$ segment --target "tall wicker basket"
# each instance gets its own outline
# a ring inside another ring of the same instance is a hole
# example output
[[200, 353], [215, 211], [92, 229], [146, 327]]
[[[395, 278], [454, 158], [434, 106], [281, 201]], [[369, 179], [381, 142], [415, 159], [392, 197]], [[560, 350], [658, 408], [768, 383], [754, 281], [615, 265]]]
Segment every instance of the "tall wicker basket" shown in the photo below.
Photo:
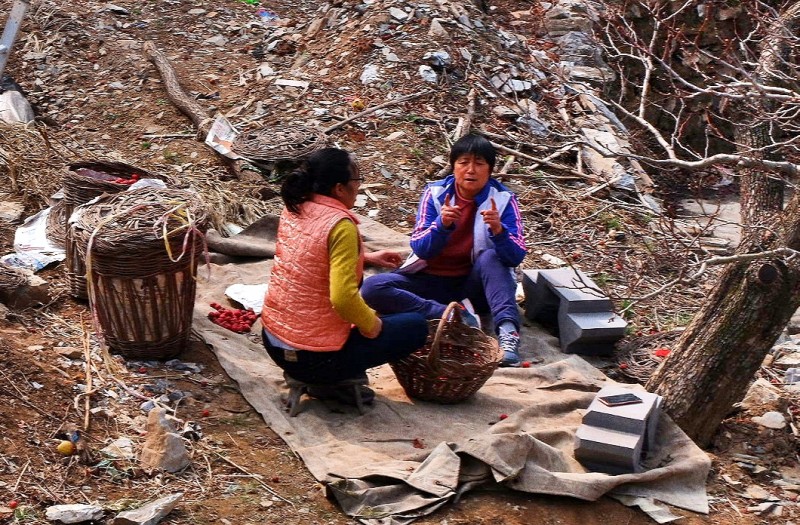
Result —
[[87, 299], [85, 268], [82, 258], [76, 248], [67, 222], [75, 208], [103, 194], [115, 194], [127, 189], [130, 185], [114, 182], [118, 179], [130, 179], [133, 174], [138, 174], [142, 178], [154, 178], [154, 175], [134, 166], [119, 162], [96, 160], [94, 161], [83, 161], [70, 164], [63, 176], [64, 198], [64, 220], [66, 252], [66, 260], [68, 280], [71, 295], [80, 299]]
[[425, 346], [403, 359], [390, 364], [399, 382], [409, 397], [427, 401], [449, 404], [461, 402], [476, 393], [485, 383], [497, 368], [502, 357], [502, 353], [496, 340], [479, 329], [467, 326], [462, 320], [458, 303], [453, 302], [448, 305], [441, 320], [429, 321], [429, 335]]
[[86, 261], [87, 281], [90, 303], [106, 342], [110, 349], [128, 358], [167, 359], [180, 353], [188, 345], [196, 288], [196, 273], [198, 260], [203, 251], [204, 234], [207, 227], [207, 215], [196, 194], [182, 190], [145, 188], [102, 197], [98, 202], [81, 206], [76, 210], [72, 226], [78, 252]]

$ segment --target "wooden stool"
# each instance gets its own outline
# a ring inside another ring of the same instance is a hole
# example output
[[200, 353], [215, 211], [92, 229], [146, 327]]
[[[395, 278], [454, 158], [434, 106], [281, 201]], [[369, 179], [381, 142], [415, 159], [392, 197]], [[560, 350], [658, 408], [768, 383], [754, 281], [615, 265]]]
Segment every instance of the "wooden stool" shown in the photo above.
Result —
[[289, 389], [289, 395], [287, 401], [287, 405], [290, 417], [295, 417], [300, 411], [300, 399], [303, 394], [309, 394], [309, 388], [319, 387], [321, 388], [328, 387], [352, 387], [355, 401], [360, 414], [363, 415], [365, 411], [360, 387], [368, 385], [369, 381], [366, 375], [360, 377], [323, 385], [319, 384], [308, 383], [292, 378], [285, 371], [283, 375]]

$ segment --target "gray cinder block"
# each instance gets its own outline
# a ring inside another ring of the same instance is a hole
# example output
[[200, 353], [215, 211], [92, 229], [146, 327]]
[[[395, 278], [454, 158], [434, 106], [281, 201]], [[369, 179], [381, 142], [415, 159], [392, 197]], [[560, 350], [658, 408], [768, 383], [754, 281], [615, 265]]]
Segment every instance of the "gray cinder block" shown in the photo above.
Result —
[[621, 432], [583, 424], [578, 429], [576, 433], [576, 439], [575, 458], [590, 470], [612, 474], [642, 472], [641, 458], [644, 439], [642, 435]]
[[560, 299], [545, 281], [539, 278], [540, 271], [536, 270], [524, 270], [522, 277], [522, 284], [525, 297], [524, 312], [527, 319], [545, 324], [556, 325]]
[[614, 343], [624, 336], [627, 322], [611, 311], [605, 311], [590, 313], [579, 313], [563, 314], [559, 310], [559, 333], [560, 345], [563, 352], [596, 355], [607, 355], [613, 351]]
[[[581, 422], [584, 424], [617, 431], [651, 436], [655, 434], [662, 397], [652, 393], [641, 390], [636, 390], [614, 385], [609, 385], [600, 390], [588, 408]], [[632, 393], [642, 399], [641, 403], [611, 407], [602, 403], [599, 399], [601, 397], [626, 393]]]
[[560, 299], [560, 309], [567, 313], [597, 312], [604, 311], [613, 311], [613, 303], [587, 275], [579, 270], [571, 268], [560, 268], [552, 270], [540, 270], [538, 278], [543, 279]]
[[[645, 391], [631, 389], [615, 385], [610, 385], [601, 389], [589, 407], [576, 434], [575, 457], [589, 470], [614, 474], [641, 472], [643, 468], [641, 462], [643, 454], [654, 449], [655, 445], [662, 397]], [[600, 397], [626, 393], [632, 393], [642, 399], [642, 403], [610, 407], [599, 401]]]
[[603, 355], [611, 353], [615, 342], [624, 336], [627, 322], [614, 314], [612, 302], [584, 272], [571, 268], [561, 268], [544, 270], [524, 270], [522, 282], [525, 298], [525, 318], [547, 325], [557, 325], [562, 351], [572, 353]]

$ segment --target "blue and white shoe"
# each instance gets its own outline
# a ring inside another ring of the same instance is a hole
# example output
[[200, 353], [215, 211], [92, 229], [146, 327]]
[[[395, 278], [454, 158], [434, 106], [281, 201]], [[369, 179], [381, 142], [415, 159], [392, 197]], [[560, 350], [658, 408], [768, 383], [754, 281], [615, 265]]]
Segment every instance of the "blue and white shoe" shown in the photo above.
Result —
[[504, 354], [499, 366], [502, 367], [518, 367], [521, 365], [521, 361], [519, 353], [520, 343], [520, 337], [517, 331], [514, 332], [502, 333], [498, 336], [499, 340], [499, 345]]

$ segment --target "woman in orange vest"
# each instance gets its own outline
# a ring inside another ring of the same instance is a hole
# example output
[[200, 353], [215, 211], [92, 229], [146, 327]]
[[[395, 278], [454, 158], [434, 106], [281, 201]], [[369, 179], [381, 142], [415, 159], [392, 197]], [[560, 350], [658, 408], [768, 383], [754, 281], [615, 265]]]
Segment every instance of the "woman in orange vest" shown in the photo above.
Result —
[[[313, 396], [354, 402], [352, 388], [336, 388], [333, 383], [362, 376], [367, 369], [402, 358], [424, 345], [428, 332], [426, 319], [417, 312], [380, 316], [364, 302], [359, 292], [365, 263], [387, 268], [396, 268], [402, 260], [400, 253], [384, 250], [365, 254], [357, 226], [359, 219], [348, 210], [354, 205], [362, 178], [353, 157], [343, 149], [325, 148], [312, 154], [301, 168], [287, 177], [281, 187], [281, 196], [285, 206], [280, 218], [274, 263], [261, 317], [264, 328], [263, 339], [266, 350], [274, 361], [292, 378], [308, 383], [330, 386], [310, 391]], [[362, 401], [369, 402], [375, 397], [371, 389], [362, 386]]]

